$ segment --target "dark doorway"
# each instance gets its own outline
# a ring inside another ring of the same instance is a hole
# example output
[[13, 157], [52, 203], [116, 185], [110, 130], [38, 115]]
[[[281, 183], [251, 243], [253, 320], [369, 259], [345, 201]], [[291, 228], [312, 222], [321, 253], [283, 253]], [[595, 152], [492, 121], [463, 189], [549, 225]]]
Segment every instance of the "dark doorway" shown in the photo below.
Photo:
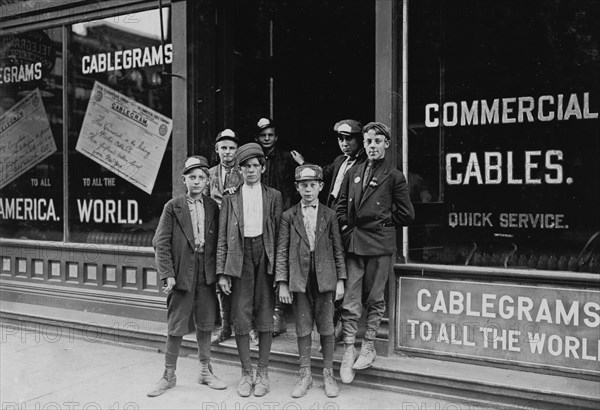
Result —
[[242, 1], [235, 10], [236, 20], [235, 35], [234, 114], [235, 122], [244, 142], [253, 140], [257, 120], [263, 116], [269, 116], [273, 105], [273, 115], [279, 137], [278, 145], [286, 149], [295, 149], [301, 152], [307, 161], [319, 164], [329, 163], [340, 153], [332, 126], [341, 119], [352, 118], [366, 123], [374, 118], [375, 104], [375, 3], [368, 1], [325, 1], [321, 0], [281, 1]]

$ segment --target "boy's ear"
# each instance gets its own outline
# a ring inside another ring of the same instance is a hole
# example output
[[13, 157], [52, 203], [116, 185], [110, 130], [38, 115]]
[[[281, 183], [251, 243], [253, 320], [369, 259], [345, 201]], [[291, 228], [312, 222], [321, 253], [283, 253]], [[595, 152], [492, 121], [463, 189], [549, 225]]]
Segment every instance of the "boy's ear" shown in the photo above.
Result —
[[390, 144], [391, 143], [389, 139], [386, 139], [385, 142], [385, 147], [386, 149], [389, 148]]

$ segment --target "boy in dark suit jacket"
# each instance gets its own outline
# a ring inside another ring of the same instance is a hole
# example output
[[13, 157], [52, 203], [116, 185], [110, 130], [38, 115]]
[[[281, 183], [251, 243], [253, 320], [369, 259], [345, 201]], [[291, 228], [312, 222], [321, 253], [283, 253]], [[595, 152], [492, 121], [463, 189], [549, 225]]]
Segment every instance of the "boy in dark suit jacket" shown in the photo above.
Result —
[[[282, 213], [282, 198], [280, 192], [261, 183], [261, 176], [265, 169], [265, 158], [261, 147], [255, 143], [248, 143], [238, 148], [236, 162], [240, 168], [245, 183], [234, 193], [223, 197], [220, 218], [217, 259], [218, 283], [224, 293], [231, 296], [231, 311], [236, 343], [242, 367], [242, 377], [238, 385], [238, 394], [243, 397], [249, 396], [254, 388], [254, 395], [258, 397], [264, 396], [269, 390], [268, 365], [272, 341], [274, 301], [273, 281], [275, 261], [275, 246]], [[253, 322], [259, 334], [259, 358], [256, 381], [254, 381], [251, 361], [249, 333], [252, 328]]]
[[335, 212], [318, 201], [318, 194], [323, 188], [323, 173], [321, 167], [314, 165], [302, 165], [295, 169], [296, 189], [302, 197], [301, 201], [283, 213], [277, 249], [276, 266], [276, 280], [279, 285], [279, 298], [284, 303], [292, 303], [296, 325], [297, 340], [300, 359], [300, 379], [293, 389], [292, 397], [297, 398], [304, 396], [312, 384], [311, 365], [311, 334], [315, 321], [320, 335], [324, 364], [323, 374], [325, 392], [328, 397], [338, 397], [339, 390], [333, 374], [334, 330], [333, 318], [334, 314], [334, 301], [343, 298], [346, 275], [344, 255]]
[[[375, 357], [374, 340], [385, 310], [384, 290], [392, 267], [393, 257], [396, 250], [396, 227], [408, 225], [414, 218], [414, 210], [409, 197], [408, 185], [405, 177], [396, 167], [385, 158], [386, 149], [390, 147], [390, 136], [388, 127], [381, 123], [372, 122], [363, 127], [364, 146], [368, 157], [367, 161], [346, 174], [341, 189], [336, 211], [346, 255], [346, 263], [348, 278], [346, 282], [346, 291], [342, 305], [342, 319], [345, 348], [340, 373], [342, 382], [349, 383], [353, 380], [355, 370], [370, 367]], [[367, 309], [366, 330], [359, 358], [355, 361], [355, 336], [363, 304]]]
[[163, 394], [166, 390], [175, 386], [176, 382], [175, 369], [183, 336], [196, 329], [198, 352], [201, 369], [199, 383], [205, 384], [214, 389], [225, 389], [226, 385], [213, 374], [210, 362], [210, 349], [211, 333], [215, 326], [217, 311], [217, 300], [214, 285], [216, 281], [216, 255], [219, 209], [215, 201], [203, 194], [209, 177], [207, 159], [201, 156], [192, 156], [187, 159], [184, 166], [182, 179], [187, 189], [186, 195], [171, 199], [164, 207], [153, 241], [158, 272], [164, 283], [163, 291], [167, 294], [167, 311], [168, 333], [165, 354], [165, 370], [163, 376], [148, 396], [153, 397]]

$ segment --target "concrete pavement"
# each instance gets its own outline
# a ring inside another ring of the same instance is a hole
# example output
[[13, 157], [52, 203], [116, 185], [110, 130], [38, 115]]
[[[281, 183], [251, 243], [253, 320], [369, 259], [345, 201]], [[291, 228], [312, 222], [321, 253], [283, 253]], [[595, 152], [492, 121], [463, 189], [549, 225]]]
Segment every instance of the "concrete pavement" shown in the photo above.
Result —
[[145, 395], [162, 375], [164, 354], [98, 339], [92, 334], [82, 335], [67, 331], [40, 332], [0, 323], [2, 331], [0, 345], [0, 401], [2, 410], [99, 409], [193, 409], [222, 410], [227, 409], [248, 410], [267, 409], [271, 410], [290, 409], [332, 410], [337, 409], [475, 409], [472, 405], [461, 403], [460, 398], [453, 402], [419, 396], [364, 388], [340, 383], [340, 397], [332, 399], [325, 396], [321, 378], [316, 378], [312, 389], [302, 399], [291, 399], [290, 393], [296, 380], [296, 374], [283, 371], [270, 370], [271, 392], [262, 398], [242, 398], [237, 395], [236, 388], [240, 373], [239, 366], [226, 363], [213, 363], [215, 373], [230, 386], [225, 391], [214, 391], [204, 385], [197, 384], [198, 366], [196, 357], [180, 357], [177, 371], [178, 385], [158, 398], [149, 398]]

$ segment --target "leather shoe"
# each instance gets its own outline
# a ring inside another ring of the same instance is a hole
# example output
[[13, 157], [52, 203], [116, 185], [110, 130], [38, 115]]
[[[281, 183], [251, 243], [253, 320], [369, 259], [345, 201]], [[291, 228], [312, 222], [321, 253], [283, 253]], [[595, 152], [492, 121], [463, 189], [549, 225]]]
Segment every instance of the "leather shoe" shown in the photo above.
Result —
[[216, 390], [222, 390], [227, 388], [226, 384], [216, 376], [214, 375], [212, 367], [209, 363], [201, 363], [201, 369], [200, 376], [198, 382], [201, 384], [205, 384], [209, 387]]
[[337, 397], [339, 394], [339, 388], [333, 374], [333, 369], [324, 368], [323, 373], [324, 387], [327, 397]]
[[312, 387], [313, 381], [311, 372], [311, 368], [308, 366], [302, 366], [300, 369], [300, 380], [296, 383], [292, 392], [291, 397], [298, 398], [302, 397], [306, 394], [308, 389]]
[[224, 325], [220, 327], [216, 333], [212, 335], [211, 340], [211, 344], [219, 344], [228, 339], [232, 336], [231, 326], [228, 324], [222, 324]]
[[162, 377], [158, 382], [152, 391], [148, 392], [147, 395], [149, 397], [154, 397], [162, 395], [167, 390], [174, 387], [176, 384], [176, 378], [175, 374], [174, 369], [165, 369], [164, 373]]
[[252, 369], [246, 370], [242, 369], [242, 376], [238, 384], [237, 390], [238, 394], [242, 397], [248, 397], [251, 395], [254, 384]]
[[356, 350], [353, 344], [346, 344], [340, 369], [340, 375], [342, 383], [348, 384], [352, 382], [354, 378], [355, 374], [353, 367], [355, 359], [356, 354]]
[[270, 384], [268, 376], [268, 368], [264, 367], [258, 367], [257, 371], [257, 375], [254, 390], [254, 397], [261, 397], [265, 395], [269, 392], [270, 388]]
[[360, 354], [353, 366], [353, 369], [358, 370], [367, 368], [371, 366], [376, 356], [376, 352], [374, 346], [374, 340], [363, 340]]

